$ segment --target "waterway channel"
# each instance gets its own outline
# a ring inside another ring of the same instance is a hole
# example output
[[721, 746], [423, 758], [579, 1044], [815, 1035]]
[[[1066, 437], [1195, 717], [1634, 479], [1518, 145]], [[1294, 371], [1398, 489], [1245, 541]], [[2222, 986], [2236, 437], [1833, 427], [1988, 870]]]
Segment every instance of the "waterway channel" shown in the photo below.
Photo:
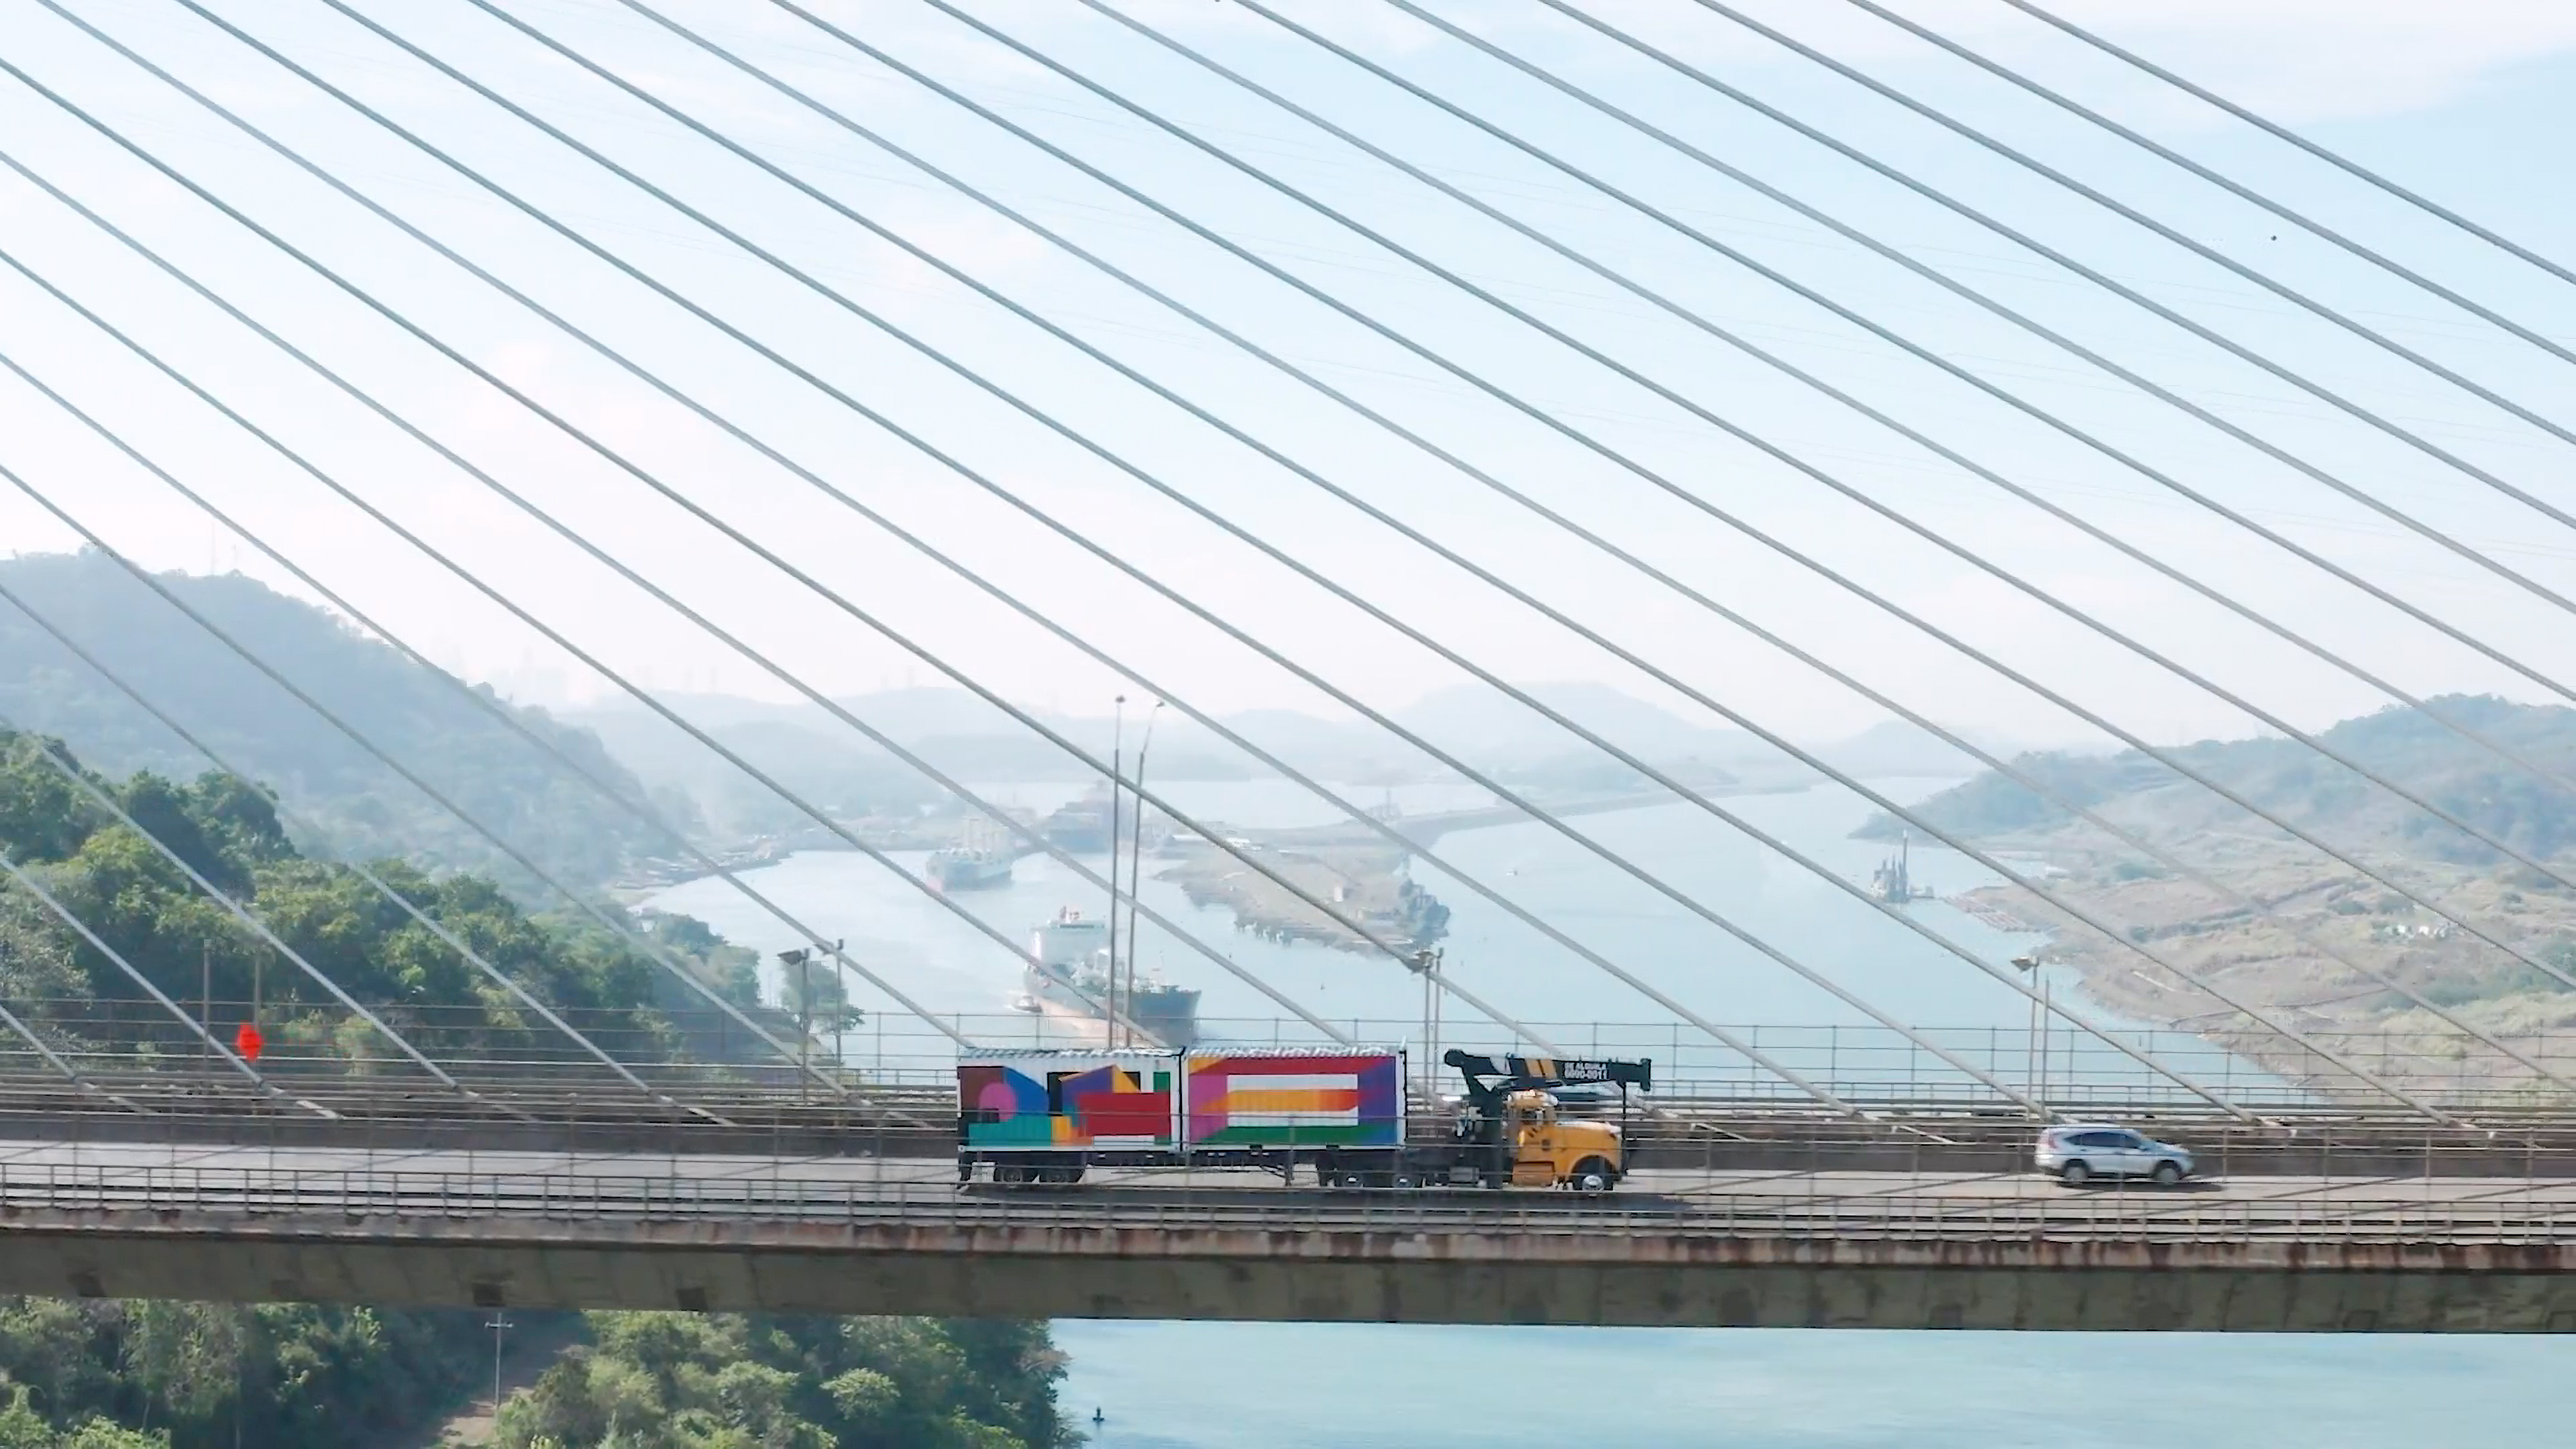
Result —
[[[2556, 1392], [2569, 1347], [2549, 1340], [2243, 1338], [1059, 1322], [1058, 1338], [1073, 1360], [1063, 1402], [1078, 1421], [1103, 1410], [1098, 1449], [1553, 1449], [1564, 1444], [1799, 1449], [1983, 1449], [2044, 1443], [2083, 1449], [2186, 1443], [2210, 1449], [2412, 1449], [2429, 1444], [2558, 1443], [2567, 1418]], [[1685, 804], [1578, 820], [1577, 826], [1894, 1015], [1965, 1051], [1998, 1040], [1982, 1059], [2009, 1077], [2045, 1069], [2111, 1085], [2132, 1069], [2106, 1050], [2056, 1045], [2057, 1067], [2035, 1068], [2027, 1000]], [[1764, 1045], [1841, 1076], [1942, 1070], [1888, 1044], [1892, 1034], [1540, 824], [1519, 824], [1459, 833], [1438, 843], [1442, 855], [1724, 1025], [1765, 1025]], [[940, 1011], [1001, 1024], [1020, 968], [996, 946], [858, 854], [813, 852], [752, 873], [758, 886]], [[1415, 877], [1453, 907], [1447, 967], [1509, 1014], [1555, 1023], [1637, 1023], [1664, 1013], [1425, 864]], [[1148, 878], [1145, 902], [1323, 1014], [1410, 1040], [1423, 1014], [1418, 983], [1385, 959], [1256, 940]], [[1746, 797], [1724, 803], [1851, 880], [1864, 881], [1885, 847], [1848, 838], [1868, 812], [1849, 797], [1822, 790]], [[1029, 859], [1008, 888], [958, 898], [1015, 940], [1063, 905], [1098, 911], [1106, 901], [1054, 862]], [[1245, 826], [1324, 824], [1334, 814], [1286, 785], [1171, 785], [1181, 808]], [[1142, 962], [1206, 993], [1203, 1018], [1270, 1023], [1275, 1005], [1150, 927]], [[657, 897], [765, 953], [800, 943], [716, 879]], [[1910, 908], [1925, 923], [1998, 965], [2041, 944], [1930, 901]], [[1952, 853], [1916, 850], [1915, 878], [1947, 896], [1995, 879]], [[1475, 790], [1424, 786], [1395, 793], [1409, 814], [1487, 804]], [[1635, 1044], [1718, 1070], [1715, 1051], [1666, 1024]], [[1496, 1043], [1500, 1030], [1449, 1006], [1445, 1039]], [[1047, 810], [1066, 789], [997, 785], [987, 797]], [[2261, 1076], [2212, 1052], [2195, 1069], [2239, 1084]], [[1928, 794], [1946, 781], [1881, 781], [1898, 799]], [[844, 1048], [865, 1068], [865, 1031]], [[873, 1011], [884, 1004], [862, 985], [853, 998]]]
[[[2028, 998], [1687, 803], [1577, 819], [1573, 826], [1736, 924], [2002, 1082], [2081, 1082], [2103, 1090], [2153, 1082], [2134, 1061], [2062, 1023], [2033, 1043]], [[1450, 833], [1435, 853], [1716, 1024], [1739, 1032], [1796, 1070], [1899, 1095], [1985, 1091], [1935, 1056], [1545, 824], [1527, 822]], [[1615, 1050], [1655, 1056], [1668, 1078], [1767, 1092], [1786, 1088], [1430, 863], [1417, 860], [1413, 877], [1452, 908], [1443, 970], [1478, 997], [1567, 1050]], [[1022, 976], [1017, 959], [916, 888], [855, 852], [806, 852], [746, 875], [766, 894], [978, 1041], [1036, 1031], [1008, 1013]], [[1419, 1044], [1432, 1037], [1419, 980], [1387, 957], [1274, 941], [1238, 931], [1229, 910], [1191, 905], [1176, 886], [1154, 880], [1149, 858], [1143, 903], [1356, 1039]], [[1850, 838], [1869, 810], [1851, 796], [1825, 789], [1728, 798], [1725, 807], [1857, 884], [1886, 853], [1885, 845]], [[1145, 971], [1203, 991], [1200, 1015], [1212, 1035], [1317, 1037], [1254, 987], [1148, 921], [1136, 956]], [[954, 898], [1016, 945], [1064, 906], [1100, 915], [1107, 897], [1057, 861], [1022, 859], [1009, 886]], [[1335, 814], [1285, 783], [1178, 784], [1161, 788], [1191, 815], [1258, 830], [1324, 823]], [[651, 904], [697, 916], [765, 956], [801, 942], [718, 878], [663, 891]], [[2042, 945], [1932, 899], [1909, 907], [1911, 918], [1997, 968]], [[2153, 1036], [2088, 1004], [2084, 1011], [2219, 1086], [2269, 1083], [2259, 1072], [2181, 1032]], [[1995, 883], [1993, 874], [1952, 852], [1915, 850], [1914, 878], [1944, 896]], [[1440, 1045], [1510, 1046], [1512, 1032], [1454, 999], [1438, 1005]], [[1487, 805], [1490, 798], [1467, 787], [1420, 786], [1390, 795], [1408, 815]], [[986, 797], [1048, 810], [1068, 788], [991, 785]], [[860, 982], [852, 999], [906, 1034], [905, 1014]], [[1879, 781], [1897, 799], [1929, 794], [1946, 780]], [[2042, 969], [2053, 990], [2073, 990], [2073, 973]], [[862, 1067], [873, 1040], [855, 1037], [847, 1048]], [[1378, 806], [1391, 792], [1351, 790], [1353, 797]]]

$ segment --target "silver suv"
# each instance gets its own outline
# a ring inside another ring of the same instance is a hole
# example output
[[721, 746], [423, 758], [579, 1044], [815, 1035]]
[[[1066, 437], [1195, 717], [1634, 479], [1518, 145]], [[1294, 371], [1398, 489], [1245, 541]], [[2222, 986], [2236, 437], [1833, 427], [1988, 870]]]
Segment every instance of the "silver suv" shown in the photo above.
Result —
[[2047, 1128], [2041, 1135], [2033, 1158], [2036, 1168], [2070, 1186], [2080, 1186], [2096, 1178], [2144, 1177], [2163, 1187], [2174, 1187], [2194, 1172], [2194, 1160], [2188, 1150], [2149, 1138], [2132, 1130], [2106, 1124], [2065, 1124]]

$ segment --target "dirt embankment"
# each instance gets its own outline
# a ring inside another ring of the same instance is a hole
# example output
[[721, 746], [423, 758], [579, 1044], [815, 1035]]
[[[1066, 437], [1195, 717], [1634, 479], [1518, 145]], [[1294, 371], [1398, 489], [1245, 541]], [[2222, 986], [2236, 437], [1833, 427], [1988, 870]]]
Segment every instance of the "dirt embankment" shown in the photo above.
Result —
[[1202, 844], [1159, 866], [1156, 877], [1178, 884], [1194, 905], [1223, 905], [1233, 913], [1237, 929], [1273, 939], [1311, 942], [1338, 949], [1368, 952], [1376, 946], [1296, 893], [1330, 904], [1334, 913], [1358, 924], [1379, 941], [1428, 945], [1444, 934], [1449, 910], [1413, 883], [1406, 871], [1407, 855], [1390, 847], [1351, 846], [1292, 851], [1242, 841], [1238, 847], [1296, 888], [1294, 892], [1224, 851]]
[[[2576, 1058], [2550, 1060], [2576, 1038], [2576, 988], [2358, 874], [2289, 841], [2204, 831], [2171, 843], [2175, 853], [2235, 888], [2228, 891], [2051, 833], [1983, 842], [2043, 860], [2064, 873], [2046, 881], [2051, 890], [2114, 931], [2116, 940], [2018, 887], [1990, 887], [1964, 899], [2052, 933], [2044, 958], [2078, 967], [2091, 994], [2123, 1015], [2194, 1031], [2284, 1075], [2334, 1092], [2353, 1088], [2353, 1076], [2250, 1020], [2239, 1005], [2254, 1007], [2365, 1070], [2426, 1087], [2567, 1093], [2504, 1052], [2440, 1018], [2441, 1012], [2576, 1080]], [[2524, 867], [2500, 870], [2373, 852], [2360, 856], [2371, 868], [2504, 944], [2576, 978], [2576, 893]]]

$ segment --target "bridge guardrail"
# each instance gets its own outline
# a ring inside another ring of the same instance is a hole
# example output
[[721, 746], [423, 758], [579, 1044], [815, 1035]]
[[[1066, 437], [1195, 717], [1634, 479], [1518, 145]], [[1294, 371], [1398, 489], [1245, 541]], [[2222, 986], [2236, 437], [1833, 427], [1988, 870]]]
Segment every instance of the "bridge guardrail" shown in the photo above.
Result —
[[0, 1233], [38, 1211], [61, 1215], [142, 1214], [165, 1226], [217, 1227], [278, 1220], [644, 1224], [735, 1222], [970, 1230], [982, 1228], [1330, 1233], [1711, 1237], [1974, 1241], [2308, 1242], [2553, 1245], [2576, 1238], [2576, 1197], [2360, 1198], [2308, 1195], [2219, 1200], [2145, 1190], [1996, 1194], [1713, 1194], [1645, 1200], [1433, 1192], [1280, 1193], [1276, 1203], [1257, 1200], [1273, 1190], [1216, 1188], [1195, 1202], [1187, 1192], [969, 1191], [934, 1181], [236, 1167], [46, 1167], [0, 1173]]
[[[2071, 1029], [1916, 1025], [1927, 1040], [1994, 1077], [2066, 1105], [2190, 1107], [2200, 1099], [2108, 1046]], [[747, 1053], [745, 1035], [718, 1013], [680, 1009], [654, 1014], [570, 1010], [571, 1023], [665, 1092], [716, 1097], [744, 1087], [828, 1093], [761, 1049]], [[1991, 1095], [1915, 1041], [1880, 1026], [1721, 1023], [1767, 1056], [1846, 1095], [1894, 1104]], [[2572, 1105], [2569, 1093], [2503, 1056], [2438, 1032], [2317, 1031], [2313, 1038], [2339, 1056], [2447, 1106], [2509, 1109], [2528, 1104]], [[230, 1070], [184, 1027], [150, 1002], [29, 1000], [12, 1004], [81, 1070], [106, 1081], [134, 1071], [147, 1045], [151, 1071], [223, 1080]], [[1660, 1081], [1694, 1095], [1800, 1103], [1807, 1097], [1708, 1036], [1675, 1022], [1549, 1021], [1531, 1027], [1585, 1055], [1651, 1055]], [[2377, 1095], [2320, 1059], [2248, 1061], [2230, 1033], [2156, 1029], [2125, 1034], [2137, 1046], [2232, 1100], [2292, 1103], [2361, 1102]], [[612, 1093], [620, 1086], [569, 1040], [537, 1028], [495, 1040], [475, 1010], [401, 1008], [395, 1024], [421, 1041], [473, 1040], [475, 1049], [445, 1064], [473, 1083], [531, 1082]], [[340, 1055], [332, 1003], [191, 1001], [191, 1009], [220, 1028], [257, 1018], [273, 1028], [262, 1070], [294, 1091], [330, 1090], [387, 1081], [388, 1064]], [[844, 1033], [817, 1032], [814, 1063], [839, 1062], [852, 1090], [932, 1090], [953, 1081], [954, 1043], [920, 1022], [878, 1010]], [[1068, 1044], [1081, 1038], [1081, 1025], [1000, 1011], [943, 1016], [945, 1026], [986, 1045]], [[1413, 1043], [1420, 1088], [1438, 1091], [1437, 1047], [1469, 1042], [1469, 1034], [1427, 1043], [1419, 1020], [1354, 1018], [1333, 1023], [1357, 1040]], [[1208, 1019], [1199, 1023], [1205, 1039], [1250, 1044], [1320, 1041], [1310, 1026], [1282, 1019]], [[2576, 1033], [2539, 1031], [2505, 1036], [2515, 1051], [2576, 1078]], [[0, 1040], [0, 1067], [32, 1075], [54, 1069], [21, 1043]], [[417, 1089], [436, 1085], [396, 1070]], [[689, 1051], [674, 1053], [673, 1031]]]

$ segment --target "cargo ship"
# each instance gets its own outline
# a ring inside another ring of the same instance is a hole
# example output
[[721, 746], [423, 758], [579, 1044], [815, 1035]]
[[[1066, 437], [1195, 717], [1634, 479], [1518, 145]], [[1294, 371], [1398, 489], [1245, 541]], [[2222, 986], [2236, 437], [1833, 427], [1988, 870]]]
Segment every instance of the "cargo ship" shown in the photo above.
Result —
[[946, 892], [1007, 887], [1012, 883], [1014, 854], [1006, 849], [954, 847], [932, 852], [924, 870], [931, 883]]
[[[1081, 912], [1069, 906], [1033, 931], [1030, 945], [1031, 965], [1026, 969], [1018, 1009], [1034, 1013], [1054, 1009], [1093, 1020], [1108, 1021], [1111, 988], [1107, 922], [1084, 917]], [[1133, 982], [1133, 1000], [1123, 1008], [1128, 1018], [1167, 1047], [1188, 1047], [1196, 1042], [1200, 991], [1170, 984], [1148, 969]]]
[[1021, 853], [999, 827], [989, 821], [970, 816], [959, 845], [934, 851], [926, 862], [925, 873], [930, 882], [944, 892], [1002, 888], [1011, 884], [1014, 862]]
[[1060, 849], [1079, 854], [1110, 853], [1116, 849], [1111, 838], [1112, 803], [1106, 791], [1097, 791], [1060, 808], [1047, 817], [1042, 828], [1047, 839]]

